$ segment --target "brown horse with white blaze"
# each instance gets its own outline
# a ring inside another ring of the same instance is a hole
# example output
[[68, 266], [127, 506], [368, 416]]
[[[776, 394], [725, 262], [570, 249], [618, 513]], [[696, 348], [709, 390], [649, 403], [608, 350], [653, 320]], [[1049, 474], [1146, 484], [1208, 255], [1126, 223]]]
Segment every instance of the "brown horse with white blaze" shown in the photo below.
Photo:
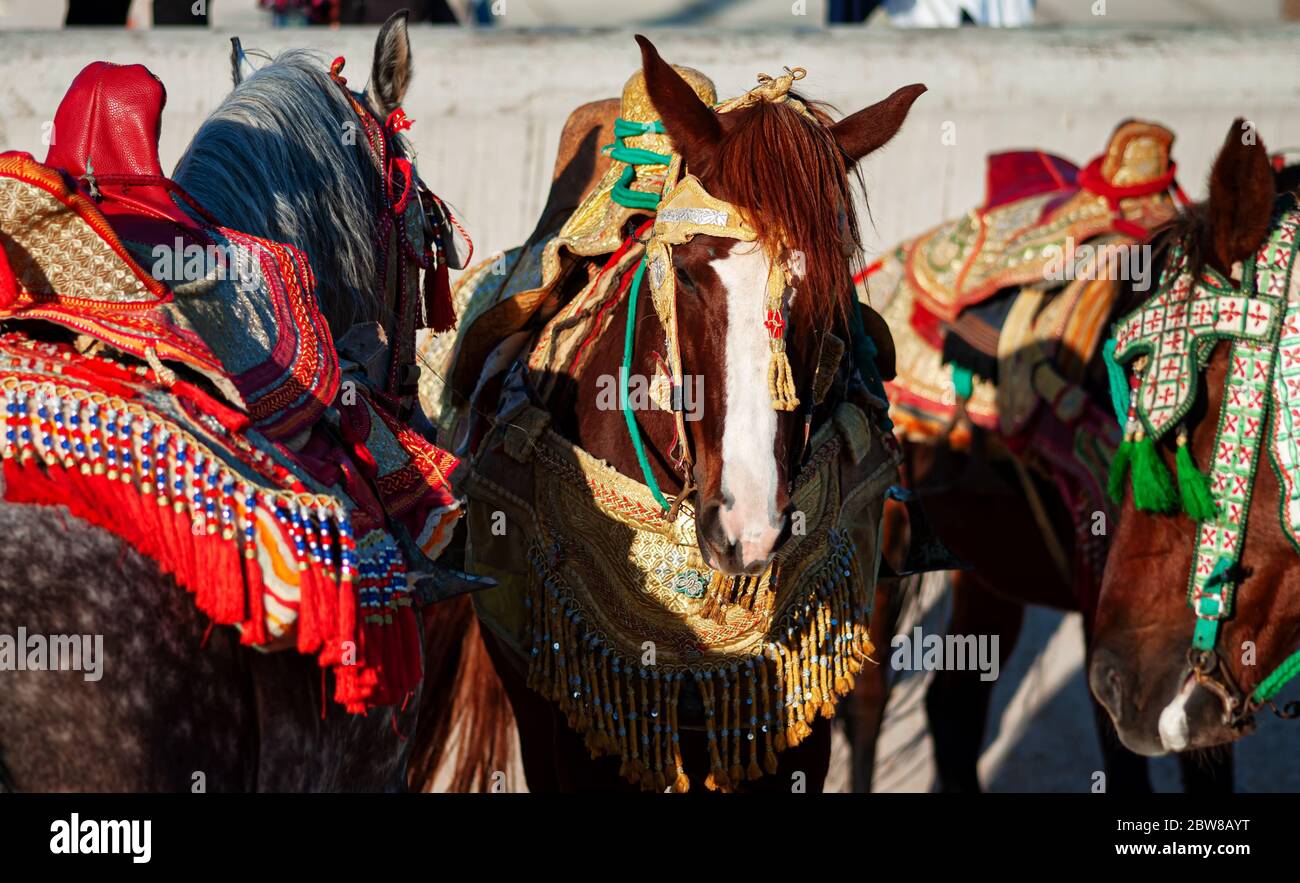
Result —
[[[640, 36], [644, 86], [688, 186], [689, 208], [664, 195], [675, 220], [716, 225], [673, 240], [669, 259], [675, 318], [665, 320], [665, 303], [635, 296], [634, 266], [619, 267], [626, 283], [609, 303], [608, 332], [594, 338], [579, 370], [559, 376], [528, 377], [529, 388], [551, 388], [545, 402], [549, 430], [621, 476], [661, 489], [670, 524], [683, 505], [694, 515], [690, 540], [716, 584], [760, 577], [797, 539], [797, 480], [811, 454], [809, 428], [830, 425], [836, 404], [852, 397], [873, 409], [849, 358], [835, 358], [815, 383], [825, 334], [843, 341], [860, 340], [865, 332], [854, 330], [851, 258], [860, 249], [851, 186], [853, 165], [894, 136], [924, 86], [912, 85], [838, 122], [793, 92], [716, 111], [699, 96], [696, 86], [664, 61], [649, 41]], [[600, 726], [599, 702], [579, 713], [538, 692], [526, 654], [491, 628], [465, 649], [472, 658], [486, 646], [514, 710], [529, 790], [615, 790], [674, 786], [671, 769], [663, 774], [647, 760], [638, 785], [625, 781], [637, 762], [598, 756], [610, 736], [584, 738], [572, 725]], [[799, 739], [768, 754], [762, 777], [751, 747], [748, 773], [741, 769], [740, 748], [768, 736], [752, 693], [748, 720], [719, 711], [724, 760], [729, 730], [736, 759], [720, 767], [710, 707], [731, 689], [750, 689], [733, 665], [721, 681], [687, 681], [681, 688], [679, 791], [684, 777], [735, 790], [790, 790], [792, 773], [803, 773], [809, 790], [820, 790], [829, 763], [830, 723], [820, 719]], [[683, 376], [703, 377], [700, 420], [684, 420], [672, 409], [620, 410], [601, 405], [609, 376], [653, 377], [675, 361]], [[787, 409], [774, 408], [773, 325], [781, 323], [791, 391], [798, 401]], [[872, 342], [888, 372], [889, 333], [868, 313]], [[591, 685], [607, 699], [606, 680], [619, 680], [617, 664], [612, 678], [572, 676], [575, 698]], [[625, 224], [624, 235], [637, 244], [656, 215], [649, 210]], [[426, 694], [425, 706], [485, 705], [490, 699], [462, 693], [457, 703]], [[772, 280], [785, 273], [784, 306], [772, 307]], [[872, 422], [872, 449], [883, 453], [885, 433]], [[460, 743], [477, 747], [483, 734], [471, 726]], [[874, 546], [860, 565], [874, 583]], [[512, 480], [504, 468], [486, 475], [492, 483]], [[415, 750], [414, 781], [426, 756], [422, 745]], [[865, 504], [878, 528], [880, 498]], [[480, 770], [502, 768], [471, 757]], [[652, 281], [657, 295], [666, 281], [661, 275]], [[894, 468], [881, 453], [880, 473]], [[670, 220], [661, 205], [657, 225]]]

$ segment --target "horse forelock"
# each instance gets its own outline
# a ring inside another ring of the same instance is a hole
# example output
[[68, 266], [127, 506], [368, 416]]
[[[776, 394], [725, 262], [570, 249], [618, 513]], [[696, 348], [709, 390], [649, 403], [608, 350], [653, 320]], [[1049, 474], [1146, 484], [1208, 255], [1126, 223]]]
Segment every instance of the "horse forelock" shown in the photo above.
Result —
[[722, 115], [724, 133], [706, 168], [697, 170], [711, 193], [743, 209], [770, 255], [784, 254], [803, 272], [791, 310], [791, 333], [804, 337], [844, 317], [852, 289], [853, 264], [861, 254], [859, 227], [853, 200], [850, 166], [832, 133], [826, 106], [792, 95], [805, 103], [813, 120], [788, 103], [763, 102]]
[[383, 319], [382, 293], [375, 291], [377, 275], [375, 242], [380, 181], [368, 156], [365, 135], [350, 104], [328, 75], [327, 61], [310, 50], [288, 50], [238, 85], [199, 128], [172, 176], [224, 225], [250, 234], [294, 245], [306, 253], [317, 281], [317, 296], [333, 333], [338, 337], [356, 322]]

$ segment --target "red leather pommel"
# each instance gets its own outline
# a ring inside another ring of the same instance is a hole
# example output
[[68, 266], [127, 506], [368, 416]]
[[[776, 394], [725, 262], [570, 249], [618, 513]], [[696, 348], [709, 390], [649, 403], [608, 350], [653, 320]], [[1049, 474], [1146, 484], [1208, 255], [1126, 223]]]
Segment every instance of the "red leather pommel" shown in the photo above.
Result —
[[88, 158], [96, 175], [127, 174], [162, 176], [158, 153], [162, 111], [166, 100], [165, 86], [143, 65], [120, 65], [99, 61], [89, 65], [76, 77], [59, 106], [54, 119], [54, 141], [45, 160], [45, 165], [61, 168], [78, 177], [86, 173]]
[[[162, 113], [167, 96], [162, 82], [143, 65], [121, 65], [100, 61], [89, 64], [78, 74], [60, 104], [54, 119], [54, 137], [44, 165], [61, 169], [77, 180], [81, 192], [91, 196], [90, 178], [94, 179], [101, 209], [121, 236], [144, 242], [169, 242], [179, 232], [205, 241], [186, 213], [179, 208], [165, 185], [158, 153]], [[113, 176], [142, 176], [131, 182], [111, 180]]]

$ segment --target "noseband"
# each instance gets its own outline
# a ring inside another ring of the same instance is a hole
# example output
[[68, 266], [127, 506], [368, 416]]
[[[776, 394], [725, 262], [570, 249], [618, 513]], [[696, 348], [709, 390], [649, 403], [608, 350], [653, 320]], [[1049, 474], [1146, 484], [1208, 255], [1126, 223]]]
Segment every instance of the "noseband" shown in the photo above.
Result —
[[[1235, 684], [1217, 646], [1220, 624], [1231, 615], [1255, 479], [1261, 457], [1270, 456], [1282, 491], [1281, 528], [1300, 551], [1300, 417], [1300, 316], [1300, 303], [1289, 302], [1300, 244], [1300, 208], [1290, 194], [1280, 197], [1268, 237], [1253, 257], [1244, 262], [1240, 286], [1208, 266], [1195, 273], [1185, 243], [1175, 243], [1155, 294], [1116, 325], [1113, 355], [1106, 358], [1117, 413], [1123, 413], [1124, 442], [1112, 463], [1111, 494], [1122, 499], [1124, 478], [1130, 471], [1135, 508], [1163, 514], [1180, 509], [1197, 522], [1196, 539], [1187, 600], [1196, 618], [1188, 662], [1198, 684], [1218, 695], [1224, 707], [1224, 722], [1239, 729], [1249, 725], [1258, 709], [1267, 705], [1284, 718], [1300, 716], [1300, 702], [1279, 710], [1271, 700], [1285, 684], [1300, 673], [1300, 650], [1294, 653], [1247, 695]], [[1209, 475], [1202, 474], [1192, 462], [1186, 419], [1194, 403], [1198, 372], [1205, 370], [1215, 345], [1223, 339], [1232, 344]], [[1161, 459], [1155, 442], [1177, 430], [1177, 486]], [[1266, 450], [1263, 440], [1272, 425], [1272, 445]], [[1120, 365], [1131, 365], [1127, 379]]]

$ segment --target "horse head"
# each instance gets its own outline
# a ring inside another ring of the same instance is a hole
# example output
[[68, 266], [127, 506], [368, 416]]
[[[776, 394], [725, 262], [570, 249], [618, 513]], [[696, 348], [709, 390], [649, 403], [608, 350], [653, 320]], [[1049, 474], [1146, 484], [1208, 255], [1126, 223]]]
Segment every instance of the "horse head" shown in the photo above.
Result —
[[[1272, 364], [1279, 339], [1263, 337], [1258, 360], [1243, 356], [1241, 332], [1228, 330], [1237, 293], [1271, 303], [1280, 313], [1300, 297], [1300, 276], [1292, 266], [1266, 287], [1262, 258], [1277, 237], [1274, 177], [1265, 150], [1248, 123], [1235, 122], [1212, 168], [1209, 201], [1191, 209], [1151, 240], [1163, 270], [1159, 292], [1140, 306], [1145, 320], [1189, 290], [1186, 310], [1208, 309], [1213, 316], [1203, 336], [1193, 324], [1170, 350], [1166, 331], [1152, 325], [1141, 355], [1130, 364], [1134, 378], [1126, 445], [1132, 445], [1133, 492], [1125, 494], [1120, 522], [1111, 544], [1096, 617], [1089, 673], [1091, 689], [1112, 717], [1123, 743], [1136, 752], [1152, 755], [1229, 743], [1250, 729], [1254, 711], [1266, 700], [1259, 689], [1300, 641], [1300, 572], [1295, 565], [1296, 548], [1285, 532], [1287, 467], [1274, 469], [1259, 460], [1274, 457], [1273, 440], [1290, 434], [1277, 425], [1279, 404], [1260, 405], [1256, 412], [1239, 413], [1237, 402], [1249, 403], [1252, 388], [1270, 402], [1268, 382], [1252, 387], [1259, 366]], [[1169, 397], [1188, 396], [1167, 423], [1160, 416], [1152, 370], [1175, 370], [1181, 356], [1189, 367]], [[1200, 482], [1192, 464], [1210, 465], [1208, 505], [1189, 503], [1188, 491]], [[1181, 494], [1183, 515], [1148, 510], [1172, 508]], [[1140, 401], [1146, 409], [1140, 426], [1133, 414]], [[1234, 420], [1241, 423], [1251, 435], [1233, 435]], [[1171, 462], [1179, 480], [1175, 489], [1167, 471]], [[1208, 307], [1216, 290], [1228, 297]], [[1117, 355], [1127, 343], [1121, 330]], [[1148, 333], [1131, 324], [1137, 337]]]
[[[850, 182], [855, 163], [893, 138], [924, 86], [912, 85], [838, 122], [788, 89], [802, 71], [760, 80], [760, 87], [716, 109], [708, 106], [645, 37], [639, 37], [647, 92], [681, 161], [682, 208], [672, 193], [665, 195], [653, 236], [660, 236], [664, 224], [704, 222], [675, 237], [669, 232], [673, 303], [658, 310], [674, 312], [681, 377], [702, 379], [701, 419], [683, 421], [689, 473], [684, 484], [694, 486], [698, 543], [710, 566], [728, 575], [764, 572], [790, 531], [790, 485], [805, 449], [805, 429], [818, 405], [812, 386], [828, 334], [843, 342], [853, 340], [850, 311], [856, 310], [850, 263], [861, 250]], [[731, 222], [709, 225], [732, 211]]]
[[410, 150], [400, 132], [409, 124], [399, 110], [414, 73], [405, 10], [390, 17], [379, 31], [366, 88], [357, 92], [347, 86], [339, 59], [333, 68], [310, 50], [289, 50], [253, 71], [247, 55], [235, 40], [232, 58], [234, 89], [200, 127], [172, 176], [224, 225], [276, 241], [292, 244], [306, 253], [317, 281], [317, 294], [336, 341], [357, 323], [380, 322], [392, 338], [391, 318], [397, 307], [380, 253], [392, 211], [403, 189], [414, 199], [420, 182], [409, 161]]

